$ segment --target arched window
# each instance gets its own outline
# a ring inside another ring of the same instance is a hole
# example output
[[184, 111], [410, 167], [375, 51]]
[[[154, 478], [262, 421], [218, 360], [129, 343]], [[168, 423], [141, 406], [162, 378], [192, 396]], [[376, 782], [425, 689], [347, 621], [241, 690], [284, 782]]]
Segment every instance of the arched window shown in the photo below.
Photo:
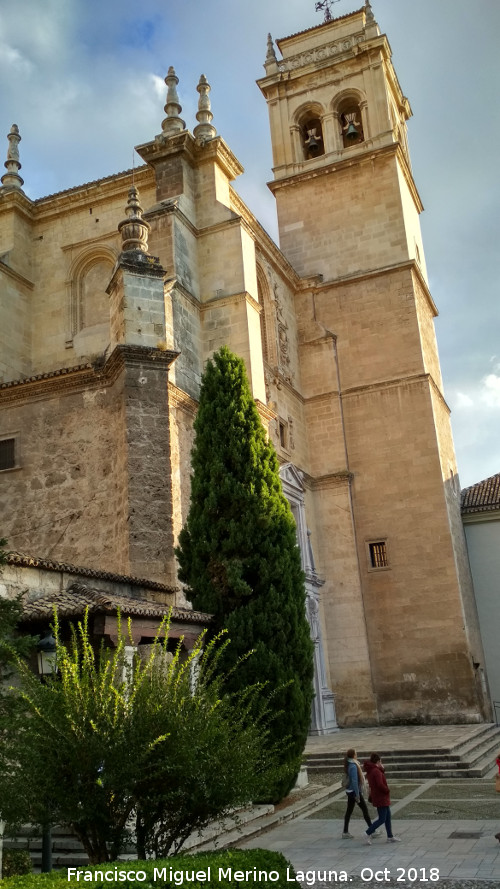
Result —
[[270, 286], [264, 271], [259, 265], [257, 267], [258, 301], [262, 308], [260, 313], [261, 335], [263, 358], [266, 363], [274, 366], [277, 362], [277, 352], [275, 328], [275, 317], [271, 300]]
[[[116, 257], [110, 248], [102, 247], [83, 253], [70, 269], [67, 345], [74, 347], [86, 355], [90, 346], [93, 353], [106, 347], [109, 341], [110, 325], [109, 295], [105, 292], [110, 281]], [[82, 350], [78, 346], [78, 340], [82, 340]]]
[[317, 157], [325, 154], [322, 122], [317, 109], [309, 109], [300, 116], [299, 123], [302, 148], [305, 160]]
[[361, 113], [359, 105], [351, 101], [346, 103], [345, 107], [341, 111], [339, 108], [339, 117], [341, 128], [341, 133], [344, 147], [347, 148], [360, 143], [364, 141], [364, 137], [362, 124]]
[[360, 92], [356, 90], [348, 90], [337, 96], [333, 103], [333, 107], [334, 113], [338, 120], [339, 124], [341, 143], [344, 148], [348, 148], [358, 144], [364, 141], [365, 137], [362, 113], [362, 108], [367, 104]]

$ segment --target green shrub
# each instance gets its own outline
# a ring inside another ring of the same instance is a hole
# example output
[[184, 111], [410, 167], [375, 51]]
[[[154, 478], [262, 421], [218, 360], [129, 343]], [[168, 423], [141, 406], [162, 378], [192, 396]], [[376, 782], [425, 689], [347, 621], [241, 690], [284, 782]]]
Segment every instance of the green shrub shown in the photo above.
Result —
[[[193, 889], [234, 889], [234, 885], [251, 887], [255, 889], [287, 889], [287, 869], [290, 879], [294, 877], [293, 868], [281, 853], [260, 849], [244, 850], [231, 849], [221, 851], [179, 856], [153, 861], [121, 861], [79, 869], [89, 873], [118, 871], [144, 871], [147, 879], [139, 881], [129, 880], [77, 880], [74, 874], [69, 881], [67, 870], [52, 872], [48, 874], [18, 876], [2, 881], [2, 889], [60, 889], [77, 886], [90, 887], [97, 889], [137, 889], [141, 886], [150, 889]], [[204, 881], [180, 881], [180, 874], [203, 871], [207, 873], [209, 867], [211, 879]], [[234, 873], [250, 871], [248, 880], [237, 880]], [[274, 872], [279, 875], [278, 879], [267, 880], [258, 876]], [[159, 875], [165, 867], [165, 878]]]
[[289, 768], [268, 789], [267, 798], [275, 802], [291, 790], [298, 772], [309, 726], [313, 693], [313, 647], [305, 611], [305, 588], [294, 518], [282, 490], [277, 455], [267, 437], [248, 383], [244, 362], [223, 346], [207, 363], [202, 379], [198, 411], [194, 425], [196, 435], [191, 458], [192, 474], [190, 509], [175, 552], [180, 565], [179, 578], [187, 584], [186, 594], [195, 609], [214, 614], [210, 630], [215, 634], [225, 627], [231, 642], [219, 664], [225, 673], [251, 648], [255, 652], [230, 676], [229, 689], [236, 691], [247, 685], [262, 684], [266, 696], [272, 688], [275, 718], [270, 726], [270, 739], [281, 746], [281, 762]]
[[[145, 663], [139, 657], [124, 671], [123, 653], [129, 637], [120, 631], [116, 649], [95, 652], [86, 617], [73, 630], [72, 642], [63, 644], [56, 617], [53, 630], [57, 641], [58, 680], [50, 678], [44, 685], [19, 661], [19, 690], [30, 716], [0, 735], [0, 793], [4, 819], [11, 823], [68, 824], [82, 843], [91, 863], [117, 860], [127, 841], [137, 842], [138, 856], [160, 858], [179, 852], [187, 837], [226, 817], [232, 810], [257, 798], [280, 772], [266, 726], [269, 720], [259, 689], [245, 688], [238, 694], [226, 694], [224, 675], [214, 669], [225, 644], [217, 645], [218, 638], [205, 647], [201, 636], [185, 661], [182, 657], [180, 642], [170, 661], [165, 657], [168, 638], [168, 619], [160, 627], [156, 643]], [[190, 666], [196, 666], [197, 685], [192, 687]], [[258, 694], [260, 711], [256, 716], [254, 701]]]
[[4, 878], [8, 878], [17, 875], [32, 874], [32, 864], [30, 855], [27, 850], [13, 849], [6, 849], [3, 851], [2, 866], [2, 873]]

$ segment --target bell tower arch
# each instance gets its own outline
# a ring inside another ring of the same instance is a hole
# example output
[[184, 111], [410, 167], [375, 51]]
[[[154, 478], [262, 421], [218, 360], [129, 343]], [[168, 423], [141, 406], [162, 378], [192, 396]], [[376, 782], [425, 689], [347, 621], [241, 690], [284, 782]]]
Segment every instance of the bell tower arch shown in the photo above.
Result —
[[[264, 76], [258, 83], [269, 109], [274, 179], [268, 184], [276, 199], [281, 250], [304, 281], [295, 296], [303, 399], [307, 417], [308, 465], [303, 465], [317, 534], [318, 571], [325, 580], [321, 595], [330, 681], [336, 693], [339, 724], [367, 722], [372, 691], [375, 697], [373, 720], [381, 722], [472, 722], [488, 716], [488, 706], [472, 665], [484, 662], [460, 517], [460, 504], [449, 475], [457, 472], [447, 404], [444, 398], [434, 325], [437, 310], [429, 291], [419, 219], [423, 207], [412, 175], [405, 127], [412, 113], [394, 70], [389, 40], [378, 28], [369, 0], [361, 9], [276, 41], [280, 59], [269, 36]], [[347, 535], [339, 525], [341, 508], [353, 523]]]

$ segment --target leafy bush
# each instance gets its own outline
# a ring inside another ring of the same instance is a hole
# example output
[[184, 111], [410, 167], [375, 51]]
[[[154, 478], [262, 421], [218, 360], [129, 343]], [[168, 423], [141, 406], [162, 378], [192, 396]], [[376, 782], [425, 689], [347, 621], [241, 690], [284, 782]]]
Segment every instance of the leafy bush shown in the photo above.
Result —
[[[124, 667], [124, 650], [129, 638], [120, 631], [117, 648], [94, 652], [86, 618], [74, 628], [71, 645], [63, 644], [56, 616], [54, 630], [57, 643], [58, 675], [43, 685], [20, 660], [18, 665], [22, 696], [30, 715], [0, 740], [0, 758], [7, 764], [0, 778], [3, 815], [8, 822], [59, 823], [69, 824], [82, 843], [91, 863], [115, 861], [127, 841], [134, 841], [133, 823], [136, 819], [139, 856], [163, 856], [180, 850], [187, 836], [258, 796], [279, 773], [272, 746], [268, 742], [266, 704], [257, 712], [253, 701], [259, 689], [245, 689], [236, 695], [226, 695], [224, 677], [215, 672], [218, 658], [226, 649], [214, 641], [204, 649], [200, 638], [186, 661], [182, 659], [180, 643], [171, 661], [167, 658], [168, 620], [163, 624], [147, 662], [136, 658], [129, 670]], [[192, 665], [196, 664], [197, 684], [192, 688]]]
[[3, 878], [8, 878], [17, 875], [32, 874], [32, 864], [30, 855], [27, 850], [15, 849], [4, 849], [2, 859], [2, 872]]
[[[254, 889], [269, 889], [273, 887], [280, 889], [287, 889], [287, 869], [291, 879], [294, 875], [293, 868], [282, 854], [262, 849], [242, 850], [230, 850], [202, 853], [153, 861], [120, 861], [85, 869], [93, 872], [103, 870], [108, 871], [143, 871], [146, 875], [146, 880], [139, 882], [129, 880], [103, 881], [77, 881], [74, 875], [69, 881], [67, 871], [54, 871], [49, 874], [19, 876], [4, 880], [1, 889], [61, 889], [74, 886], [91, 886], [97, 889], [136, 889], [141, 885], [148, 889], [157, 885], [163, 889], [179, 889], [180, 877], [175, 881], [174, 874], [206, 871], [210, 867], [211, 879], [206, 881], [182, 882], [183, 889], [228, 889], [234, 889], [235, 881], [240, 886], [248, 886]], [[252, 871], [252, 879], [236, 881], [234, 877], [235, 871]], [[279, 875], [277, 880], [267, 881], [259, 877], [259, 871], [268, 874], [273, 871]], [[154, 879], [155, 871], [161, 871], [166, 868], [166, 879]], [[224, 872], [219, 880], [219, 868]], [[227, 870], [231, 868], [231, 879]], [[253, 879], [254, 870], [258, 878]]]

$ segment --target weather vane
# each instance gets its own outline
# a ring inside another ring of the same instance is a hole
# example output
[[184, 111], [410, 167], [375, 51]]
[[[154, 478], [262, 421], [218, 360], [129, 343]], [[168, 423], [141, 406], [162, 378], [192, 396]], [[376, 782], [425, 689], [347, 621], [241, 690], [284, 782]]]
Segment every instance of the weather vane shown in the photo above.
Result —
[[334, 2], [339, 2], [339, 0], [320, 0], [320, 2], [316, 2], [315, 7], [315, 11], [324, 11], [324, 23], [332, 20], [331, 8]]

